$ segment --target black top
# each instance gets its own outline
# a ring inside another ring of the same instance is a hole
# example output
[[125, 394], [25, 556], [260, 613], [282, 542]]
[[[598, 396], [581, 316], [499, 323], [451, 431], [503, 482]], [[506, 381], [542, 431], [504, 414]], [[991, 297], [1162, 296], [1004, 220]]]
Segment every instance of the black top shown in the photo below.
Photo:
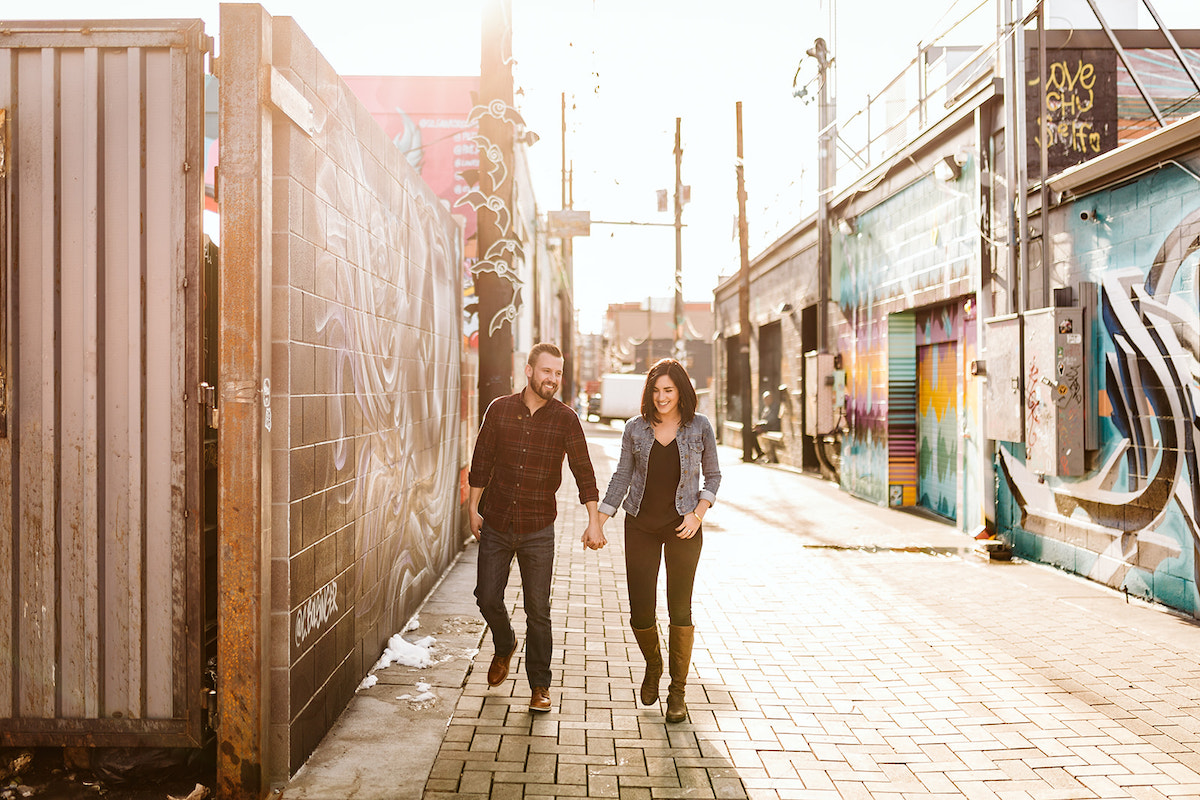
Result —
[[680, 454], [677, 439], [673, 439], [668, 445], [662, 445], [656, 439], [652, 445], [648, 461], [645, 489], [636, 519], [641, 526], [654, 528], [679, 525], [682, 519], [675, 506], [675, 498], [681, 476]]

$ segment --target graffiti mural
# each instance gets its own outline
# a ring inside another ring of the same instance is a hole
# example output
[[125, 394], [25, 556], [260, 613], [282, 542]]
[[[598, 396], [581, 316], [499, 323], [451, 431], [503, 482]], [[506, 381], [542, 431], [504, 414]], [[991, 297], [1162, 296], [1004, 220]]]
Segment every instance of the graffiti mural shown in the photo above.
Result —
[[950, 519], [957, 517], [958, 441], [958, 389], [960, 382], [958, 372], [958, 349], [954, 341], [921, 346], [917, 348], [919, 383], [917, 391], [918, 449], [918, 496], [920, 505]]
[[[895, 506], [918, 505], [922, 430], [917, 414], [925, 414], [925, 429], [929, 429], [929, 412], [935, 421], [931, 450], [939, 454], [929, 463], [942, 463], [940, 487], [929, 504], [958, 515], [960, 529], [979, 523], [981, 483], [978, 467], [960, 465], [947, 473], [945, 454], [958, 463], [978, 451], [973, 442], [977, 405], [973, 388], [966, 386], [958, 371], [953, 372], [955, 414], [947, 417], [943, 401], [937, 411], [918, 407], [920, 379], [917, 346], [956, 342], [956, 364], [974, 357], [974, 314], [960, 313], [974, 301], [960, 296], [977, 261], [977, 231], [972, 222], [971, 170], [966, 168], [957, 183], [924, 176], [858, 216], [852, 233], [839, 235], [840, 257], [834, 260], [834, 288], [842, 319], [836, 324], [838, 346], [847, 374], [846, 412], [849, 429], [843, 440], [840, 480], [843, 488], [864, 499]], [[960, 468], [975, 500], [968, 512], [957, 510], [961, 487], [955, 482]], [[925, 488], [932, 488], [937, 469], [926, 475]], [[949, 365], [936, 373], [951, 381]], [[939, 432], [943, 446], [936, 448]]]
[[1107, 49], [1061, 49], [1048, 54], [1046, 92], [1041, 91], [1036, 49], [1031, 49], [1027, 62], [1029, 79], [1026, 87], [1028, 152], [1029, 175], [1039, 175], [1042, 138], [1046, 139], [1048, 172], [1056, 172], [1112, 149], [1118, 145], [1117, 116], [1118, 99], [1117, 82], [1117, 58], [1115, 50]]
[[[475, 277], [489, 273], [511, 285], [512, 293], [509, 303], [494, 314], [488, 323], [488, 336], [494, 335], [506, 323], [513, 323], [521, 306], [522, 282], [516, 264], [524, 258], [522, 245], [514, 230], [514, 212], [509, 206], [513, 192], [505, 147], [484, 135], [485, 131], [497, 132], [495, 126], [479, 125], [479, 133], [472, 137], [478, 148], [481, 170], [485, 170], [490, 181], [479, 183], [491, 190], [475, 189], [464, 194], [454, 205], [468, 205], [476, 212], [485, 207], [493, 214], [496, 237], [470, 268]], [[512, 105], [502, 99], [493, 99], [485, 104], [473, 107], [468, 116], [468, 123], [478, 124], [486, 117], [508, 129], [502, 138], [511, 138], [525, 129], [525, 120]], [[513, 62], [512, 47], [511, 3], [501, 1], [501, 16], [504, 26], [500, 41], [500, 59], [510, 69]], [[484, 322], [480, 319], [481, 330]]]
[[[1025, 540], [1024, 545], [1051, 550], [1056, 542], [1070, 546], [1044, 558], [1111, 586], [1122, 587], [1195, 614], [1198, 609], [1196, 593], [1200, 528], [1197, 524], [1198, 477], [1196, 445], [1200, 366], [1200, 338], [1197, 257], [1200, 252], [1200, 210], [1193, 210], [1162, 238], [1147, 267], [1115, 265], [1101, 276], [1100, 389], [1103, 438], [1086, 477], [1076, 480], [1041, 480], [1009, 448], [1001, 452], [1000, 469], [1020, 515], [1020, 530], [1043, 538], [1041, 542]], [[1114, 191], [1109, 209], [1097, 210], [1102, 242], [1116, 243], [1124, 236], [1118, 220], [1123, 201], [1134, 207], [1137, 195]], [[1150, 196], [1153, 188], [1169, 199], [1177, 184], [1141, 187], [1142, 196]]]
[[[274, 503], [272, 521], [288, 563], [274, 566], [288, 578], [288, 591], [272, 592], [273, 611], [288, 613], [286, 646], [272, 653], [273, 694], [286, 699], [272, 735], [282, 737], [273, 773], [293, 773], [322, 738], [390, 637], [402, 629], [462, 547], [458, 515], [462, 394], [462, 229], [451, 213], [318, 54], [291, 22], [288, 53], [300, 63], [320, 63], [315, 84], [293, 84], [311, 100], [312, 125], [276, 125], [273, 130], [272, 378]], [[279, 64], [297, 82], [307, 72]]]
[[343, 240], [348, 248], [370, 256], [364, 265], [338, 259], [317, 259], [334, 273], [336, 298], [315, 326], [331, 345], [330, 373], [335, 401], [329, 405], [333, 470], [353, 478], [330, 493], [328, 502], [346, 507], [346, 515], [356, 519], [354, 543], [356, 558], [356, 626], [361, 630], [398, 631], [411, 611], [405, 599], [416, 590], [433, 585], [458, 546], [452, 533], [457, 480], [456, 416], [459, 403], [456, 285], [458, 249], [439, 219], [437, 206], [413, 190], [404, 209], [413, 228], [407, 247], [392, 249], [373, 239], [373, 231], [399, 229], [399, 220], [389, 219], [380, 204], [363, 202], [363, 211], [380, 217], [376, 225], [343, 225], [344, 218], [331, 217], [329, 240]]

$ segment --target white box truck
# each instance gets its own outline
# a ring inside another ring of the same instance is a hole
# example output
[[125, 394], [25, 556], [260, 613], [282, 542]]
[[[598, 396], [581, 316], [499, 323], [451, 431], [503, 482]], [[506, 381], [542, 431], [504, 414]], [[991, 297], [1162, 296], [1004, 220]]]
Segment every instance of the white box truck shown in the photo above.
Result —
[[606, 424], [613, 420], [627, 420], [640, 414], [642, 393], [645, 382], [645, 374], [606, 374], [601, 377], [599, 412], [599, 419], [602, 424]]

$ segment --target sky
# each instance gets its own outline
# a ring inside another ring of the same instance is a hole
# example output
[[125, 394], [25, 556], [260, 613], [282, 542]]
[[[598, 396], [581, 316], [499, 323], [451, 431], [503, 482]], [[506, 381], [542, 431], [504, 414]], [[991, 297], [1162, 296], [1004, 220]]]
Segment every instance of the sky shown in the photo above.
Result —
[[[751, 258], [816, 209], [817, 104], [793, 97], [793, 76], [802, 87], [815, 76], [815, 62], [804, 54], [818, 36], [827, 39], [836, 65], [836, 102], [840, 118], [853, 113], [911, 62], [919, 46], [977, 8], [958, 43], [991, 41], [996, 31], [993, 0], [930, 0], [915, 14], [912, 4], [883, 0], [535, 0], [512, 0], [515, 100], [529, 128], [541, 138], [528, 152], [540, 211], [558, 209], [561, 195], [561, 96], [567, 94], [566, 153], [574, 171], [574, 208], [590, 211], [593, 221], [667, 223], [665, 227], [593, 224], [591, 236], [574, 240], [577, 322], [582, 332], [599, 332], [607, 304], [673, 296], [675, 264], [673, 213], [656, 211], [656, 190], [674, 188], [674, 120], [680, 119], [682, 150], [681, 181], [691, 187], [691, 202], [683, 211], [683, 293], [686, 300], [709, 301], [718, 282], [738, 270], [735, 103], [743, 103], [744, 165]], [[346, 75], [478, 75], [482, 0], [268, 0], [262, 4], [271, 15], [292, 16], [339, 73]], [[210, 36], [219, 32], [219, 4], [210, 0], [39, 0], [0, 12], [7, 19], [152, 18], [201, 17]], [[1200, 27], [1200, 4], [1193, 0], [1153, 0], [1156, 8], [1172, 27]], [[1100, 0], [1107, 17], [1146, 17], [1139, 0]], [[1085, 0], [1058, 0], [1053, 7], [1086, 9]]]

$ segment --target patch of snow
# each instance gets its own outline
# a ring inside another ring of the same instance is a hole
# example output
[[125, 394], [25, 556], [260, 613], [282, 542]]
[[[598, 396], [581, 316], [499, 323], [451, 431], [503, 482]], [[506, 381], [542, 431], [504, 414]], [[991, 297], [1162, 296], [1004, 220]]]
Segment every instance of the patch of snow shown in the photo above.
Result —
[[[420, 669], [428, 668], [435, 663], [430, 651], [436, 640], [432, 635], [411, 643], [404, 639], [400, 632], [391, 636], [381, 657], [370, 670], [371, 673], [395, 663]], [[369, 673], [358, 686], [358, 690], [370, 688], [378, 682], [377, 676]], [[424, 683], [424, 689], [418, 684], [418, 691], [425, 691], [430, 687]]]
[[394, 663], [417, 668], [427, 668], [433, 664], [430, 649], [436, 640], [431, 636], [427, 636], [414, 643], [407, 642], [399, 632], [391, 637], [383, 654], [373, 667], [372, 671], [384, 668]]
[[396, 697], [397, 700], [405, 700], [415, 704], [435, 700], [437, 696], [431, 691], [431, 684], [425, 681], [418, 681], [416, 684], [416, 689], [419, 694], [413, 695], [408, 693]]

